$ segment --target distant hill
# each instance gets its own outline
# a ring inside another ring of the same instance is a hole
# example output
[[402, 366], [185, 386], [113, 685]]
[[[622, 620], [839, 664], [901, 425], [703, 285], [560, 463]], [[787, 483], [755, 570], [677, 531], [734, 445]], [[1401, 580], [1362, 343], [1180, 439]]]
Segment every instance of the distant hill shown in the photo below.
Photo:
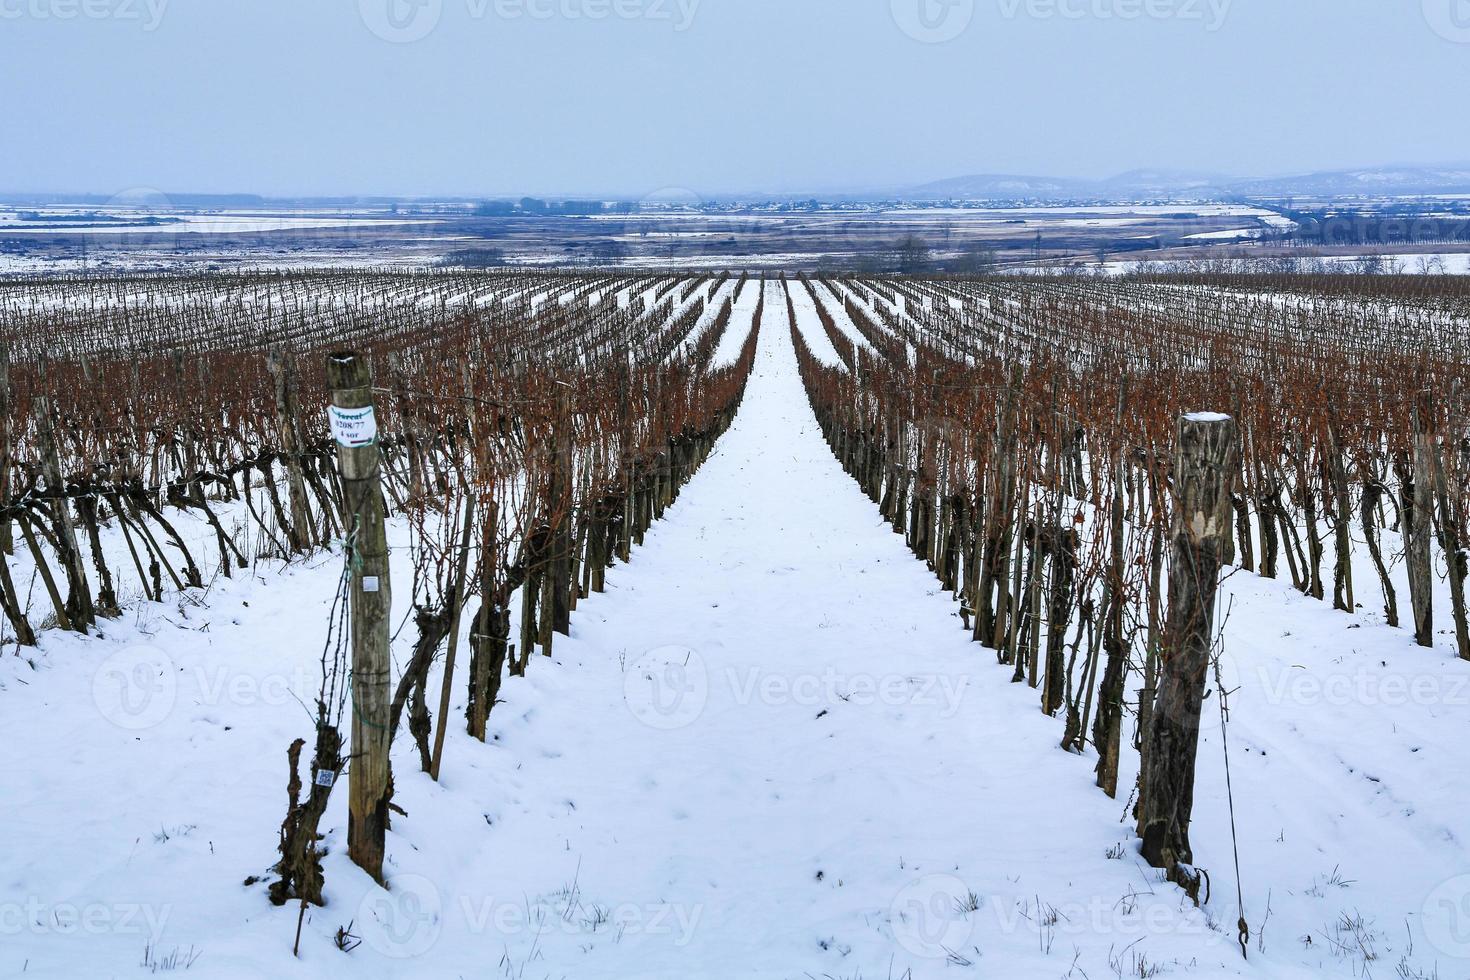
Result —
[[1222, 175], [1170, 170], [1136, 170], [1102, 180], [1024, 175], [971, 175], [937, 181], [904, 190], [903, 196], [916, 201], [958, 200], [1025, 201], [1092, 201], [1156, 199], [1216, 199], [1238, 197], [1325, 197], [1442, 194], [1470, 193], [1470, 165], [1441, 167], [1397, 166], [1319, 172], [1283, 177], [1228, 177]]
[[1226, 180], [1216, 175], [1160, 170], [1135, 170], [1103, 180], [1022, 175], [971, 175], [938, 181], [905, 190], [903, 196], [916, 200], [987, 200], [1000, 201], [1123, 200], [1184, 197], [1216, 196]]
[[1234, 184], [1231, 189], [1236, 193], [1253, 196], [1307, 196], [1404, 195], [1470, 193], [1470, 165], [1451, 167], [1388, 167], [1319, 172], [1297, 176], [1244, 181]]
[[903, 196], [917, 200], [999, 200], [1064, 199], [1091, 194], [1101, 184], [1097, 182], [1019, 175], [973, 175], [934, 182], [906, 190]]

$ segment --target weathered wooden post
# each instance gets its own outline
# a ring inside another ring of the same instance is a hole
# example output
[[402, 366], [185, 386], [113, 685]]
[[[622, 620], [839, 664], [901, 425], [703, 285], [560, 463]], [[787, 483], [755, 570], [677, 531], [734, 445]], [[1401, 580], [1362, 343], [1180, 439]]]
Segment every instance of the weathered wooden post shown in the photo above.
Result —
[[438, 719], [430, 767], [431, 778], [437, 782], [440, 775], [451, 697], [467, 573], [471, 535], [474, 527], [475, 495], [473, 488], [465, 488], [465, 513], [451, 598], [451, 615], [447, 651], [443, 676]]
[[[14, 422], [11, 412], [10, 385], [10, 348], [8, 342], [0, 342], [0, 415], [3, 419], [3, 427], [0, 431], [0, 474], [0, 505], [9, 507], [11, 500], [11, 456], [14, 439]], [[13, 521], [7, 516], [0, 520], [0, 552], [7, 556], [14, 555]]]
[[[1459, 495], [1453, 491], [1448, 469], [1456, 461], [1453, 447], [1461, 441], [1450, 431], [1440, 431], [1429, 445], [1434, 479], [1434, 494], [1439, 515], [1438, 525], [1441, 549], [1446, 559], [1452, 614], [1455, 625], [1458, 656], [1470, 662], [1470, 618], [1464, 594], [1464, 583], [1470, 572], [1467, 566], [1464, 532], [1464, 515]], [[1455, 408], [1460, 404], [1459, 384], [1455, 381], [1450, 389], [1451, 420], [1456, 418]]]
[[1229, 416], [1203, 413], [1181, 418], [1175, 461], [1175, 502], [1168, 583], [1168, 612], [1159, 658], [1159, 689], [1152, 714], [1142, 801], [1143, 854], [1152, 866], [1167, 870], [1170, 878], [1189, 890], [1196, 887], [1193, 875], [1183, 868], [1194, 861], [1188, 835], [1192, 806], [1201, 709], [1208, 676], [1219, 574], [1232, 530], [1232, 485], [1239, 468], [1236, 425]]
[[317, 545], [311, 510], [306, 493], [301, 456], [301, 445], [296, 394], [296, 364], [294, 355], [283, 347], [274, 347], [269, 351], [267, 363], [275, 385], [276, 422], [281, 455], [286, 468], [292, 526], [288, 530], [292, 548], [298, 553], [307, 553]]
[[1412, 411], [1413, 444], [1410, 478], [1402, 489], [1405, 535], [1406, 567], [1416, 643], [1429, 649], [1434, 644], [1433, 621], [1433, 582], [1430, 538], [1433, 532], [1433, 484], [1432, 467], [1433, 453], [1432, 438], [1418, 403]]
[[574, 480], [573, 401], [570, 391], [564, 389], [558, 400], [558, 415], [554, 427], [549, 465], [551, 473], [550, 505], [553, 524], [548, 569], [551, 597], [549, 611], [551, 630], [570, 636], [571, 590], [576, 587], [572, 581], [573, 519]]
[[46, 481], [55, 542], [68, 582], [68, 595], [65, 605], [66, 618], [70, 621], [69, 628], [84, 633], [95, 623], [96, 615], [89, 582], [79, 549], [61, 468], [49, 395], [45, 392], [46, 376], [46, 362], [42, 358], [38, 367], [43, 390], [33, 398], [42, 468]]
[[329, 415], [343, 482], [343, 517], [350, 551], [349, 594], [351, 624], [353, 709], [349, 803], [349, 857], [381, 883], [390, 790], [389, 743], [390, 680], [389, 629], [391, 598], [377, 423], [373, 403], [371, 363], [353, 352], [340, 352], [327, 356], [327, 380], [333, 394]]

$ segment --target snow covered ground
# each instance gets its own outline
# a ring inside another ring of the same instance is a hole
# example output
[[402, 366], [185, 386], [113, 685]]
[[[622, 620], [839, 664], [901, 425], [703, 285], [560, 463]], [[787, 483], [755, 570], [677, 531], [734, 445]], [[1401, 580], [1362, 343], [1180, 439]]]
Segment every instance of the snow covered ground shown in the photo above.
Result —
[[[1317, 271], [1343, 273], [1439, 275], [1470, 275], [1470, 253], [1386, 253], [1378, 255], [1319, 256], [1315, 255], [1287, 256], [1296, 259], [1303, 272]], [[1109, 261], [1098, 267], [1111, 276], [1156, 270], [1161, 263], [1154, 261]], [[1245, 237], [1246, 232], [1232, 233], [1191, 235], [1191, 239]], [[1261, 261], [1258, 257], [1247, 253], [1227, 257], [1241, 260], [1247, 264], [1252, 260]], [[1180, 264], [1187, 267], [1190, 260], [1181, 260]], [[1199, 257], [1209, 261], [1209, 252]]]
[[[270, 907], [262, 884], [286, 804], [286, 746], [311, 731], [307, 712], [341, 560], [332, 556], [213, 584], [205, 595], [137, 603], [97, 639], [47, 632], [42, 651], [0, 658], [0, 977], [127, 977], [174, 971], [200, 977], [865, 977], [1470, 977], [1470, 859], [1462, 832], [1470, 771], [1470, 667], [1380, 624], [1378, 616], [1340, 614], [1279, 584], [1237, 572], [1226, 585], [1225, 688], [1234, 690], [1228, 732], [1245, 912], [1254, 934], [1247, 962], [1235, 944], [1236, 890], [1217, 700], [1208, 701], [1193, 843], [1214, 890], [1202, 911], [1137, 858], [1125, 803], [1092, 788], [1092, 761], [1059, 751], [1061, 725], [962, 631], [955, 606], [839, 469], [820, 437], [797, 376], [778, 285], [770, 284], [756, 370], [737, 422], [630, 565], [609, 574], [610, 591], [579, 604], [571, 637], [504, 688], [487, 746], [462, 735], [462, 693], [456, 692], [442, 785], [419, 773], [409, 739], [395, 750], [396, 803], [384, 892], [345, 858], [346, 792], [337, 791], [324, 821], [328, 907], [307, 913], [299, 959], [290, 954], [298, 909]], [[395, 525], [395, 576], [407, 580], [406, 529]], [[732, 332], [739, 333], [757, 298], [754, 284], [742, 291]], [[347, 953], [333, 943], [340, 928], [361, 942]]]
[[431, 225], [441, 223], [440, 219], [373, 218], [341, 215], [323, 216], [221, 212], [191, 213], [160, 212], [111, 208], [94, 210], [54, 209], [45, 210], [46, 219], [28, 219], [17, 212], [0, 212], [0, 229], [8, 235], [144, 235], [155, 237], [179, 234], [233, 234], [332, 229], [365, 229], [386, 227]]

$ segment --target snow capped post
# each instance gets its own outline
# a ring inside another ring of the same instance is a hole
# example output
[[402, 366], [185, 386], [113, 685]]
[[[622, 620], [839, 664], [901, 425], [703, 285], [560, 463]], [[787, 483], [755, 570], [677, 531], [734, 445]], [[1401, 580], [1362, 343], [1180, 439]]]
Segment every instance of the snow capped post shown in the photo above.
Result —
[[1237, 427], [1231, 416], [1200, 412], [1180, 419], [1174, 468], [1175, 492], [1168, 588], [1168, 613], [1160, 655], [1159, 689], [1152, 716], [1142, 800], [1143, 856], [1155, 867], [1167, 870], [1169, 878], [1194, 894], [1198, 886], [1188, 834], [1192, 808], [1201, 710], [1208, 677], [1214, 628], [1214, 609], [1220, 569], [1229, 546], [1232, 528], [1232, 485], [1239, 467]]
[[343, 482], [343, 516], [351, 550], [349, 595], [351, 624], [353, 712], [349, 798], [349, 857], [381, 884], [390, 791], [389, 748], [389, 619], [391, 600], [377, 425], [373, 402], [371, 363], [352, 351], [329, 354], [326, 369], [333, 400], [328, 412]]

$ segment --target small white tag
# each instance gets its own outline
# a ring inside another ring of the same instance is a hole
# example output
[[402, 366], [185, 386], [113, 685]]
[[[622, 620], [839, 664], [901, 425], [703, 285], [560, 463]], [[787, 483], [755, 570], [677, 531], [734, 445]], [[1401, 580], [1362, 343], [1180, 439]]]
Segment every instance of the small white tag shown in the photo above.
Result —
[[378, 593], [380, 590], [380, 579], [376, 576], [364, 576], [362, 584], [364, 593]]
[[374, 409], [370, 406], [358, 409], [344, 409], [334, 405], [328, 407], [329, 419], [333, 437], [338, 444], [346, 448], [360, 448], [372, 445], [376, 442], [378, 434]]
[[335, 784], [336, 772], [329, 770], [320, 770], [317, 775], [315, 781], [316, 786], [324, 788], [330, 788]]

